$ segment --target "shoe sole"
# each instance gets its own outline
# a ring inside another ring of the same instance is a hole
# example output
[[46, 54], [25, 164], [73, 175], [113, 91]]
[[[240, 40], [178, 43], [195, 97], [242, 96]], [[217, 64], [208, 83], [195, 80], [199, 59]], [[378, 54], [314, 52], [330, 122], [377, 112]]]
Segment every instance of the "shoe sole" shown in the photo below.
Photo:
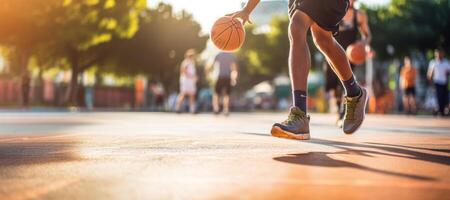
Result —
[[308, 133], [304, 133], [296, 134], [286, 131], [285, 131], [280, 128], [275, 126], [276, 127], [272, 127], [271, 131], [271, 135], [275, 137], [288, 139], [299, 140], [309, 140], [310, 138], [310, 134]]
[[349, 131], [346, 132], [343, 130], [345, 134], [350, 135], [354, 133], [360, 128], [362, 124], [365, 119], [366, 110], [369, 97], [367, 90], [364, 91], [366, 91], [366, 95], [364, 105], [364, 111], [362, 119], [359, 124]]

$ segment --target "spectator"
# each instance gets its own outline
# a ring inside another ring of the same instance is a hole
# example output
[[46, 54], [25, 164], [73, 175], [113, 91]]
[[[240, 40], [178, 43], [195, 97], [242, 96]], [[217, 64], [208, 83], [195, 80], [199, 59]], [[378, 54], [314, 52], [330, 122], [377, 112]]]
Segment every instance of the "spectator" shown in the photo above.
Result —
[[443, 116], [448, 116], [448, 97], [449, 93], [448, 86], [448, 77], [450, 73], [450, 65], [449, 61], [445, 57], [445, 53], [443, 49], [436, 49], [435, 52], [435, 59], [431, 61], [430, 60], [427, 76], [429, 80], [433, 82], [436, 90], [436, 94], [439, 108], [437, 112]]
[[415, 114], [417, 110], [416, 107], [416, 83], [417, 71], [414, 66], [413, 66], [410, 58], [405, 56], [404, 61], [404, 65], [401, 70], [400, 75], [400, 86], [402, 90], [403, 94], [403, 103], [404, 111], [409, 114]]

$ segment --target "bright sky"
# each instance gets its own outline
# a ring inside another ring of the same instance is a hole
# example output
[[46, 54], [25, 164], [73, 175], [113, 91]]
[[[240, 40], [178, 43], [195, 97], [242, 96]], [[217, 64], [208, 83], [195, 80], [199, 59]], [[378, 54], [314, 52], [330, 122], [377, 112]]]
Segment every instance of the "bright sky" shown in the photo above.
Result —
[[[153, 7], [162, 1], [173, 5], [175, 10], [178, 11], [184, 9], [193, 14], [194, 18], [202, 25], [204, 31], [208, 31], [216, 19], [225, 14], [239, 10], [243, 1], [244, 0], [147, 0], [150, 7]], [[391, 0], [359, 0], [362, 2], [373, 5], [386, 3]]]

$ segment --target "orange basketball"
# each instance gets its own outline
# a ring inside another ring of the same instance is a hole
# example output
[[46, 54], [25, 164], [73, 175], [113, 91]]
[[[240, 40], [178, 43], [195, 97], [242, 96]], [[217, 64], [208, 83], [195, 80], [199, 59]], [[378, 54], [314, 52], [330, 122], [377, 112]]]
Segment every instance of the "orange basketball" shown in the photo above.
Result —
[[356, 64], [361, 64], [365, 62], [367, 57], [367, 54], [366, 49], [364, 43], [360, 42], [357, 42], [349, 46], [348, 47], [346, 51], [347, 56], [351, 63]]
[[225, 16], [218, 19], [213, 26], [211, 32], [211, 39], [216, 47], [223, 51], [235, 51], [241, 47], [245, 39], [245, 31], [243, 25], [239, 20], [226, 16]]

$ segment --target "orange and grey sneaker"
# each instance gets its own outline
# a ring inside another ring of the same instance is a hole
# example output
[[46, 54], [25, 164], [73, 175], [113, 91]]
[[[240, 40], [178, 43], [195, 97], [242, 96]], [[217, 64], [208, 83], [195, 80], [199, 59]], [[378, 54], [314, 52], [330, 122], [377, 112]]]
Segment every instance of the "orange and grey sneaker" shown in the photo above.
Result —
[[289, 139], [302, 140], [306, 140], [310, 139], [309, 126], [310, 117], [306, 115], [306, 113], [299, 108], [297, 107], [292, 107], [289, 114], [288, 119], [280, 123], [278, 123], [274, 124], [271, 130], [271, 134], [276, 137]]
[[362, 124], [364, 120], [365, 116], [365, 112], [368, 99], [368, 93], [366, 89], [365, 88], [361, 88], [361, 93], [359, 96], [355, 97], [345, 97], [345, 113], [343, 121], [343, 132], [347, 134], [352, 134], [357, 131]]

